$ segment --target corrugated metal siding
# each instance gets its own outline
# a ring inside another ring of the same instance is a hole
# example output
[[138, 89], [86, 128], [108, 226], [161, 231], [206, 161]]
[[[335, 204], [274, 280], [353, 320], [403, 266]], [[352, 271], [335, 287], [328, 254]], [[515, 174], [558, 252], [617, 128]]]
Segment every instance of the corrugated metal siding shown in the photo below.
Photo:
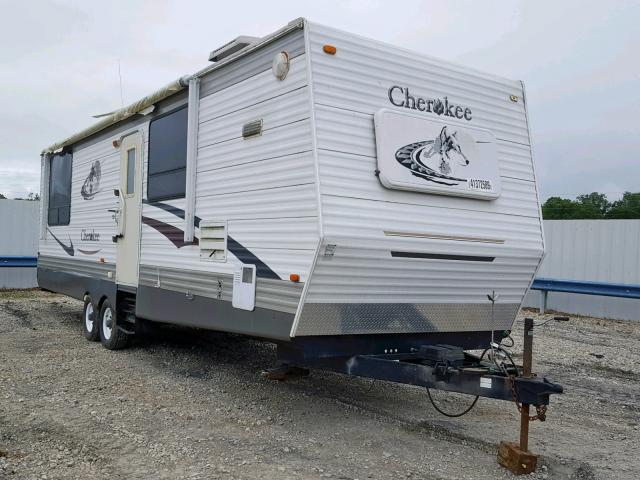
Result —
[[534, 182], [515, 179], [502, 179], [502, 192], [500, 198], [493, 201], [474, 200], [458, 197], [426, 194], [415, 192], [392, 190], [383, 187], [375, 177], [376, 158], [331, 151], [319, 151], [320, 188], [323, 195], [330, 196], [338, 196], [396, 203], [429, 206], [442, 208], [530, 217], [535, 219], [538, 226], [538, 234], [540, 238], [538, 215], [538, 207]]
[[[40, 202], [2, 199], [0, 203], [0, 223], [2, 227], [0, 235], [0, 256], [36, 256], [38, 248], [39, 224]], [[0, 288], [31, 288], [37, 286], [36, 268], [0, 268]]]
[[[40, 255], [38, 259], [38, 265], [39, 267], [57, 271], [64, 272], [106, 280], [112, 280], [115, 276], [115, 264], [111, 263], [96, 262], [80, 258], [49, 257], [49, 256]], [[108, 276], [111, 271], [112, 277]]]
[[[196, 215], [203, 220], [223, 220], [228, 222], [228, 234], [258, 257], [288, 283], [289, 273], [299, 273], [303, 282], [308, 274], [318, 240], [318, 211], [314, 162], [312, 152], [307, 63], [302, 30], [296, 30], [258, 50], [204, 76], [200, 91]], [[49, 228], [65, 244], [74, 243], [74, 257], [68, 255], [49, 232], [39, 245], [44, 260], [59, 269], [71, 269], [85, 258], [91, 267], [101, 256], [109, 265], [116, 262], [116, 249], [111, 237], [117, 228], [108, 210], [117, 207], [117, 199], [112, 193], [119, 183], [120, 151], [111, 144], [125, 132], [141, 128], [144, 141], [142, 163], [143, 198], [147, 198], [148, 126], [151, 119], [186, 102], [186, 91], [158, 103], [153, 114], [125, 122], [86, 140], [73, 149], [71, 224]], [[190, 272], [231, 276], [237, 261], [231, 253], [226, 262], [202, 261], [198, 245], [178, 248], [156, 230], [144, 224], [141, 231], [141, 268], [144, 273], [159, 268], [185, 272], [188, 278]], [[258, 304], [270, 309], [295, 312], [302, 288], [296, 285], [280, 296], [277, 287], [261, 281], [258, 290]], [[99, 193], [91, 200], [84, 200], [79, 192], [94, 161], [100, 161], [102, 175]], [[185, 220], [154, 205], [144, 203], [141, 214], [182, 230]], [[270, 69], [274, 54], [287, 49], [291, 59], [291, 69], [285, 81], [276, 80]], [[263, 120], [263, 133], [257, 137], [244, 139], [241, 134], [243, 124], [259, 118]], [[83, 229], [93, 230], [100, 235], [100, 242], [84, 242], [79, 239]], [[162, 202], [184, 210], [184, 198]], [[91, 257], [80, 253], [77, 247], [100, 251]]]
[[[640, 285], [640, 220], [544, 220], [547, 252], [537, 276], [546, 278], [632, 284]], [[640, 300], [613, 298], [550, 292], [548, 296], [548, 308], [564, 312], [619, 319], [640, 320]], [[538, 307], [540, 292], [532, 291], [527, 297], [526, 305]]]
[[238, 84], [267, 70], [271, 67], [274, 56], [281, 51], [287, 51], [292, 60], [304, 54], [305, 48], [303, 31], [301, 29], [293, 31], [286, 35], [239, 59], [239, 61], [232, 62], [219, 69], [212, 75], [204, 75], [201, 87], [201, 97], [205, 97], [213, 93]]
[[[79, 148], [74, 148], [73, 155], [70, 224], [66, 226], [49, 226], [45, 240], [40, 240], [39, 250], [41, 255], [71, 259], [83, 258], [90, 262], [98, 262], [101, 257], [108, 263], [116, 263], [116, 244], [111, 240], [116, 231], [116, 226], [110, 210], [118, 207], [118, 199], [113, 195], [113, 190], [119, 188], [120, 180], [120, 150], [114, 147], [112, 142], [123, 136], [121, 131], [112, 136], [102, 139], [94, 144], [84, 144]], [[96, 161], [100, 162], [101, 177], [98, 191], [92, 199], [85, 199], [81, 194], [81, 188], [90, 172], [92, 164]], [[138, 119], [138, 125], [130, 125], [126, 133], [138, 130], [143, 131], [143, 138], [147, 139], [148, 123], [149, 119]], [[81, 238], [82, 230], [93, 231], [100, 236], [98, 241], [86, 241]], [[74, 257], [69, 256], [52, 236], [51, 232], [62, 242], [67, 245], [73, 243]], [[89, 255], [81, 251], [99, 251]], [[148, 148], [145, 142], [143, 149]]]
[[[385, 332], [419, 331], [425, 323], [423, 314], [433, 304], [433, 312], [450, 312], [449, 326], [440, 317], [434, 329], [455, 331], [477, 329], [482, 325], [454, 317], [452, 313], [470, 310], [442, 307], [449, 304], [490, 305], [486, 295], [495, 290], [499, 295], [498, 303], [508, 307], [496, 312], [496, 325], [510, 325], [520, 304], [541, 257], [543, 243], [524, 103], [509, 101], [510, 94], [522, 98], [521, 82], [502, 79], [312, 23], [307, 32], [310, 44], [312, 89], [314, 101], [324, 241], [307, 290], [304, 304], [341, 303], [352, 318], [340, 318], [343, 324], [352, 324], [359, 317], [366, 323], [366, 304], [414, 304], [415, 317], [387, 325]], [[472, 109], [472, 122], [447, 117], [447, 123], [488, 129], [496, 136], [502, 193], [499, 199], [490, 201], [385, 189], [376, 177], [377, 157], [373, 116], [381, 108], [396, 108], [388, 100], [388, 89], [394, 85], [408, 87], [413, 95], [434, 98], [447, 96], [450, 101]], [[307, 315], [306, 307], [295, 326], [301, 334], [333, 334], [346, 333], [321, 315]], [[496, 257], [492, 262], [391, 257], [391, 251]], [[337, 55], [325, 55], [321, 48], [326, 42], [337, 46]], [[323, 255], [326, 244], [336, 244], [334, 256]], [[388, 236], [385, 231], [403, 231], [410, 236]], [[498, 243], [471, 241], [464, 238], [495, 239]], [[327, 320], [324, 328], [310, 323]], [[424, 235], [451, 237], [458, 239], [428, 238]], [[350, 304], [363, 306], [361, 310], [346, 307]], [[367, 332], [354, 327], [348, 331]]]
[[[369, 114], [384, 106], [388, 106], [387, 89], [394, 85], [407, 86], [414, 95], [433, 97], [446, 97], [473, 109], [473, 126], [490, 129], [499, 139], [529, 145], [529, 138], [523, 103], [509, 102], [509, 95], [523, 96], [520, 82], [505, 79], [405, 50], [328, 27], [311, 24], [309, 34], [312, 57], [312, 73], [315, 99], [317, 103]], [[336, 45], [339, 51], [335, 56], [323, 54], [322, 46], [327, 43]], [[456, 121], [462, 125], [464, 121]]]
[[[298, 273], [304, 283], [308, 275], [318, 241], [318, 211], [310, 118], [310, 107], [305, 53], [298, 54], [291, 60], [291, 70], [284, 81], [277, 80], [271, 72], [271, 61], [257, 73], [250, 58], [240, 60], [234, 71], [240, 76], [239, 68], [249, 69], [253, 74], [214, 93], [205, 88], [200, 101], [195, 215], [204, 221], [226, 221], [228, 235], [249, 250], [288, 283], [289, 273]], [[152, 227], [142, 225], [141, 267], [145, 272], [156, 268], [194, 272], [209, 272], [214, 275], [231, 277], [237, 263], [236, 257], [229, 251], [226, 262], [201, 260], [199, 246], [185, 246], [178, 249]], [[262, 283], [258, 290], [257, 304], [261, 307], [293, 313], [297, 305], [292, 305], [291, 295], [281, 295], [276, 291], [269, 294]], [[143, 205], [144, 215], [183, 229], [184, 221], [177, 216], [152, 205]], [[241, 136], [244, 123], [262, 118], [263, 130], [261, 135], [246, 139]], [[163, 202], [183, 209], [184, 199]], [[225, 73], [222, 69], [209, 74], [213, 76]], [[295, 295], [298, 300], [302, 289], [297, 287]], [[202, 85], [213, 82], [204, 77]], [[171, 284], [163, 283], [164, 288], [172, 288]]]
[[[140, 284], [148, 286], [217, 299], [232, 302], [233, 277], [232, 275], [195, 271], [182, 268], [172, 268], [141, 266], [140, 273]], [[297, 309], [303, 285], [299, 283], [258, 278], [256, 284], [256, 307], [282, 311], [293, 314]]]
[[558, 279], [597, 281], [617, 283], [640, 284], [640, 220], [545, 220], [544, 225], [548, 250], [537, 276]]
[[[492, 290], [499, 291], [501, 303], [520, 303], [541, 254], [538, 224], [522, 216], [518, 223], [503, 223], [490, 213], [476, 213], [472, 216], [460, 211], [416, 206], [404, 206], [399, 210], [395, 204], [380, 201], [373, 210], [370, 202], [327, 196], [323, 198], [322, 210], [325, 221], [325, 242], [338, 245], [333, 258], [320, 257], [312, 276], [307, 302], [347, 301], [356, 299], [360, 302], [381, 302], [387, 299], [397, 302], [441, 303], [446, 302], [483, 302]], [[437, 260], [400, 259], [391, 257], [391, 250], [408, 252], [486, 256], [496, 256], [492, 263]], [[467, 237], [482, 232], [482, 237], [501, 240], [503, 244], [438, 239], [385, 236], [384, 231], [422, 232], [434, 235]]]

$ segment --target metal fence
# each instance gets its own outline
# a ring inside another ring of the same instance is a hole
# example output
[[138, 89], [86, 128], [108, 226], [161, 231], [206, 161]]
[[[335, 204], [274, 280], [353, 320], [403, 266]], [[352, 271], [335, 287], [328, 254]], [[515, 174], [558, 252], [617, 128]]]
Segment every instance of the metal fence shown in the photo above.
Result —
[[[544, 221], [547, 253], [536, 278], [566, 281], [555, 283], [568, 285], [573, 283], [581, 287], [589, 286], [588, 282], [597, 282], [604, 285], [591, 284], [592, 288], [620, 287], [627, 286], [632, 290], [640, 287], [640, 220], [548, 220]], [[609, 318], [628, 320], [640, 320], [640, 300], [631, 298], [610, 298], [599, 292], [600, 296], [551, 291], [548, 292], [547, 308], [563, 312]], [[540, 307], [543, 293], [538, 291], [530, 291], [525, 300], [525, 306]]]
[[39, 228], [39, 214], [40, 202], [36, 201], [14, 200], [0, 199], [0, 289], [15, 288], [29, 288], [37, 286], [36, 271], [36, 259], [38, 246]]

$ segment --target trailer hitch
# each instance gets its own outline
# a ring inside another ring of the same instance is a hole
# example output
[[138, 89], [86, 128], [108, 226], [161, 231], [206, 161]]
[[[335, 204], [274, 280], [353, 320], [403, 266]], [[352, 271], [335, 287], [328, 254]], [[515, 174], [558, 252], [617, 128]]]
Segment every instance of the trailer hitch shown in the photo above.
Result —
[[554, 383], [545, 378], [531, 377], [521, 377], [513, 377], [514, 386], [517, 393], [517, 401], [521, 403], [537, 406], [545, 405], [549, 405], [549, 396], [552, 394], [563, 394], [563, 388], [560, 384]]

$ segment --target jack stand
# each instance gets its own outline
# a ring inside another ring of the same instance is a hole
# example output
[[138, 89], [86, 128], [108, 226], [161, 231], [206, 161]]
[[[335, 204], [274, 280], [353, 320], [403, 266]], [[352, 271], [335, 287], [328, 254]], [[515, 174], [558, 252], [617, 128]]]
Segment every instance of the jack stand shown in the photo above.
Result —
[[[528, 440], [530, 416], [529, 418], [530, 404], [523, 404], [521, 408], [520, 431], [520, 441], [519, 445], [513, 442], [501, 442], [498, 451], [498, 463], [509, 470], [516, 475], [528, 474], [536, 471], [538, 456], [528, 451]], [[525, 318], [524, 329], [523, 377], [531, 377], [532, 367], [533, 333], [533, 318]]]

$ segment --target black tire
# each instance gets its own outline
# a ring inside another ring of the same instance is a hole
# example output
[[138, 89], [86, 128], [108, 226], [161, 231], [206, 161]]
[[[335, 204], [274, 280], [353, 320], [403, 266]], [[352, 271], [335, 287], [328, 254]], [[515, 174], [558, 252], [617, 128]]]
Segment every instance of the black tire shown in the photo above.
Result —
[[118, 328], [116, 311], [108, 300], [105, 300], [100, 310], [99, 329], [101, 342], [104, 347], [110, 350], [117, 350], [125, 348], [129, 342], [129, 335], [125, 333]]
[[82, 320], [83, 328], [83, 332], [86, 339], [90, 341], [98, 341], [100, 337], [99, 331], [98, 312], [94, 305], [91, 297], [89, 295], [85, 296]]

